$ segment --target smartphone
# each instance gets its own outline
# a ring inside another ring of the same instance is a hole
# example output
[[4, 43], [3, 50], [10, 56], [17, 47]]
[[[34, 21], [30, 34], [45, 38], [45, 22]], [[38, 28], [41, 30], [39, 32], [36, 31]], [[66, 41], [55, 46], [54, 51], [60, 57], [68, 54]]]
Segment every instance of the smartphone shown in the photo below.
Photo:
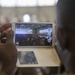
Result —
[[13, 23], [12, 26], [12, 28], [14, 32], [14, 42], [16, 46], [20, 46], [21, 47], [25, 46], [30, 47], [28, 46], [32, 47], [31, 46], [35, 47], [35, 46], [39, 47], [43, 46], [41, 47], [48, 47], [46, 46], [51, 47], [55, 46], [54, 45], [54, 26], [56, 26], [52, 23]]

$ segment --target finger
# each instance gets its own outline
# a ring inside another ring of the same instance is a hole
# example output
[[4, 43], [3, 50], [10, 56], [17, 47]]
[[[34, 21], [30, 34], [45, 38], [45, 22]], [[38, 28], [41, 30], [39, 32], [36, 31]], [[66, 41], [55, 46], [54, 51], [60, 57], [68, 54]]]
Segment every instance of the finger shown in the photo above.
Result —
[[2, 34], [1, 32], [1, 36], [0, 39], [4, 38], [5, 36], [6, 38], [6, 33], [4, 31]]
[[1, 33], [0, 31], [0, 47], [5, 44], [6, 40], [5, 33]]
[[14, 33], [13, 30], [9, 30], [7, 34], [6, 35], [6, 43], [11, 42], [13, 42]]
[[5, 44], [6, 42], [6, 33], [5, 32], [1, 34], [1, 43]]
[[0, 31], [1, 33], [7, 29], [11, 27], [11, 24], [6, 24], [0, 27]]

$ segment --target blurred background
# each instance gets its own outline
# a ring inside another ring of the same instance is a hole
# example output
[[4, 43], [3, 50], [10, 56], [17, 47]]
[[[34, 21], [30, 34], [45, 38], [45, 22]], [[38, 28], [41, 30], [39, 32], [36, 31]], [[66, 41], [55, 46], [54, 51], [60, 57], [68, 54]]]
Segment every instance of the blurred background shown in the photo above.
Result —
[[55, 22], [56, 18], [56, 6], [57, 0], [0, 0], [0, 20], [1, 22], [5, 22], [8, 21], [6, 22], [10, 21], [11, 23], [14, 22]]

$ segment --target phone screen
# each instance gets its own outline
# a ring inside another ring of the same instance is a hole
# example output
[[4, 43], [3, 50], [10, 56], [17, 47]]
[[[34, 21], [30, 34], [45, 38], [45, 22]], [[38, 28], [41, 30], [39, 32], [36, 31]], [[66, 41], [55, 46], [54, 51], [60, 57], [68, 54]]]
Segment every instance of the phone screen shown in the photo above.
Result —
[[32, 24], [34, 23], [27, 24], [29, 23], [16, 23], [15, 26], [15, 44], [18, 46], [52, 46], [52, 33], [53, 29], [52, 28], [52, 24], [45, 24], [43, 23], [44, 24], [40, 23], [42, 24], [37, 23], [39, 24], [36, 23]]

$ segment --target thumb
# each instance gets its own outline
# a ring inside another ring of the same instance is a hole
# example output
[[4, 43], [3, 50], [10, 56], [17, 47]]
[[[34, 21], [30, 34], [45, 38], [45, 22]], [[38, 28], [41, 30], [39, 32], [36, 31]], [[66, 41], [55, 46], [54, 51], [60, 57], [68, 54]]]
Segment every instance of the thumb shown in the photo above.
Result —
[[7, 34], [6, 35], [6, 43], [11, 42], [13, 42], [14, 33], [13, 30], [9, 30]]

